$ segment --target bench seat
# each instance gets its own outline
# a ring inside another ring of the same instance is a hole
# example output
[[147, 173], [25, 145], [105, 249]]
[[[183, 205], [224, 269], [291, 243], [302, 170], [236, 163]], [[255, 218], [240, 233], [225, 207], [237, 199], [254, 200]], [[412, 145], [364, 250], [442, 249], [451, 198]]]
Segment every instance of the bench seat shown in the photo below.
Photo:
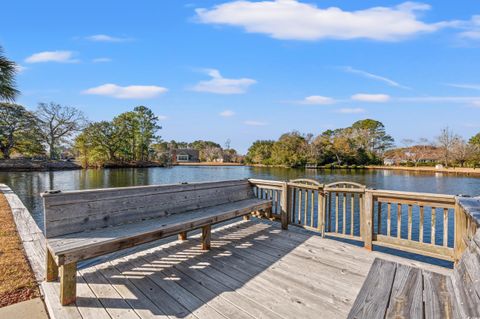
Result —
[[191, 211], [185, 213], [149, 219], [137, 222], [70, 234], [49, 238], [47, 242], [48, 247], [58, 266], [91, 258], [165, 237], [187, 231], [193, 230], [203, 226], [218, 223], [256, 211], [265, 210], [271, 207], [273, 201], [253, 198]]
[[261, 212], [269, 216], [272, 210], [272, 199], [261, 199], [255, 191], [254, 186], [247, 179], [222, 181], [165, 185], [154, 185], [58, 192], [54, 190], [43, 193], [45, 237], [47, 246], [46, 271], [46, 281], [53, 281], [60, 278], [60, 299], [62, 306], [76, 301], [76, 275], [78, 262], [157, 240], [177, 234], [180, 240], [185, 240], [189, 231], [201, 228], [201, 249], [208, 250], [211, 246], [211, 225], [242, 216], [247, 219], [250, 213]]

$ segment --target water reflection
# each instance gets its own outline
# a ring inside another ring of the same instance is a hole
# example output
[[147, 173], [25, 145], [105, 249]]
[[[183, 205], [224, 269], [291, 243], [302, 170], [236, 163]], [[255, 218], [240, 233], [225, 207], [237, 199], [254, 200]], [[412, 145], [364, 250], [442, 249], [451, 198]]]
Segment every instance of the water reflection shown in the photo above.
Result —
[[65, 171], [51, 172], [0, 172], [0, 182], [9, 185], [19, 196], [30, 211], [39, 225], [43, 227], [42, 212], [42, 205], [39, 194], [47, 190], [54, 189], [67, 190], [131, 186], [138, 185], [169, 184], [183, 182], [191, 182], [251, 178], [258, 178], [280, 180], [287, 180], [299, 178], [312, 178], [324, 183], [346, 180], [361, 183], [373, 188], [437, 193], [475, 195], [480, 194], [480, 178], [458, 176], [445, 174], [441, 175], [424, 172], [382, 170], [325, 170], [247, 167], [174, 167], [172, 168], [113, 169]]

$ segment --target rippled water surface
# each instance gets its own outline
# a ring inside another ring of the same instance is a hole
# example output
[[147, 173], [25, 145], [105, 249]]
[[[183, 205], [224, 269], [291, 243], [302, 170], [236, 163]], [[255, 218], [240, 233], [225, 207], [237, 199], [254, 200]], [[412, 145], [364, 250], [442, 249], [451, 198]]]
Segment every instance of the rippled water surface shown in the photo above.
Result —
[[42, 226], [42, 206], [39, 194], [46, 190], [53, 189], [68, 190], [160, 184], [252, 178], [283, 180], [305, 177], [316, 179], [323, 183], [345, 180], [361, 183], [373, 188], [451, 194], [480, 195], [480, 178], [463, 176], [429, 173], [420, 173], [401, 171], [379, 170], [323, 170], [268, 168], [244, 167], [187, 167], [183, 166], [170, 168], [114, 169], [68, 171], [48, 172], [0, 172], [0, 182], [8, 185], [16, 192], [32, 214], [39, 225]]

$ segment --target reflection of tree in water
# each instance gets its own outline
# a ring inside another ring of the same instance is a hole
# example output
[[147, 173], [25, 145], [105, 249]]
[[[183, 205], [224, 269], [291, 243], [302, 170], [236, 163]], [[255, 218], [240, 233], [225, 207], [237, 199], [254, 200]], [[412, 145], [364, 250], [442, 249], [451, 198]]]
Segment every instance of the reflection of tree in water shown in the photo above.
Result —
[[39, 225], [43, 226], [43, 208], [40, 193], [50, 189], [69, 190], [161, 184], [173, 184], [181, 182], [193, 182], [250, 178], [257, 178], [279, 180], [288, 180], [300, 178], [310, 178], [326, 184], [337, 181], [348, 181], [357, 182], [372, 188], [450, 194], [457, 194], [476, 195], [480, 194], [480, 178], [450, 175], [440, 177], [428, 172], [394, 171], [389, 170], [305, 169], [271, 168], [263, 167], [175, 167], [171, 168], [157, 168], [95, 169], [68, 171], [44, 172], [0, 172], [0, 182], [8, 185], [19, 197], [32, 214]]

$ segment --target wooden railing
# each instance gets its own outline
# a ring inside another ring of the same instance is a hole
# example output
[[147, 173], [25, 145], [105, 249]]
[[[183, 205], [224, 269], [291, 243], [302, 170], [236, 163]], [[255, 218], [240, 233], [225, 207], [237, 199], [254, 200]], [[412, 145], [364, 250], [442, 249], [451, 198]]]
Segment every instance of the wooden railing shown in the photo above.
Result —
[[458, 204], [455, 196], [449, 195], [368, 189], [365, 185], [349, 182], [338, 182], [325, 185], [310, 179], [299, 179], [286, 182], [251, 179], [250, 181], [255, 187], [256, 195], [260, 198], [272, 199], [273, 203], [271, 218], [280, 219], [284, 229], [292, 225], [318, 232], [323, 236], [331, 236], [363, 241], [364, 247], [370, 250], [375, 245], [451, 261], [458, 260], [466, 246], [462, 243], [473, 236], [475, 227], [471, 219]]
[[480, 198], [459, 198], [456, 203], [455, 210], [455, 228], [454, 251], [454, 257], [455, 261], [458, 261], [475, 235], [479, 231], [480, 225], [480, 214], [478, 213], [480, 209]]
[[365, 219], [372, 221], [371, 229], [372, 237], [365, 237], [365, 246], [371, 249], [372, 244], [378, 245], [447, 260], [453, 260], [453, 244], [454, 236], [453, 232], [455, 201], [455, 196], [434, 194], [395, 191], [379, 190], [366, 190]]

